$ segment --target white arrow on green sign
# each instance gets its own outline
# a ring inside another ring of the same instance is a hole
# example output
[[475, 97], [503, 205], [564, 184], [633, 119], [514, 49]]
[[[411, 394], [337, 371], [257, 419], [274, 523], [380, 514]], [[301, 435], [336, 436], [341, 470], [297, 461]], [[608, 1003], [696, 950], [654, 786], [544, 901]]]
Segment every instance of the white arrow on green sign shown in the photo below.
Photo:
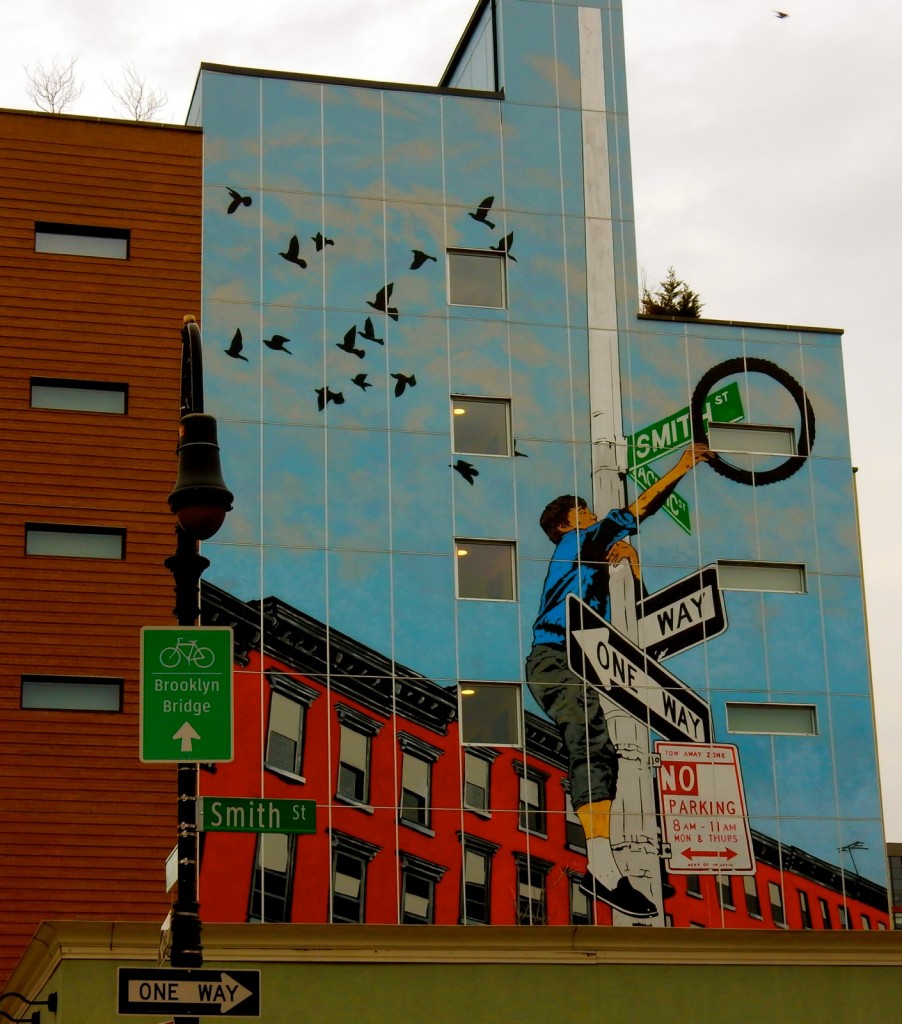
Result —
[[233, 760], [233, 674], [232, 631], [230, 627], [183, 627], [144, 627], [141, 632], [140, 760], [147, 762], [227, 762]]

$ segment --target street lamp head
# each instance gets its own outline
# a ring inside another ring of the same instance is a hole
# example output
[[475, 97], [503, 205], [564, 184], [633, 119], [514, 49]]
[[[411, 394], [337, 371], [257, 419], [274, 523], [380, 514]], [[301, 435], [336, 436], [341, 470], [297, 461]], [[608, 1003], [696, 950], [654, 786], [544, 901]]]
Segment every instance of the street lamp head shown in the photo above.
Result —
[[189, 413], [180, 420], [178, 455], [179, 463], [177, 481], [168, 498], [171, 509], [185, 533], [194, 540], [204, 540], [213, 536], [221, 527], [227, 513], [232, 507], [233, 495], [226, 486], [222, 477], [215, 417], [202, 413]]

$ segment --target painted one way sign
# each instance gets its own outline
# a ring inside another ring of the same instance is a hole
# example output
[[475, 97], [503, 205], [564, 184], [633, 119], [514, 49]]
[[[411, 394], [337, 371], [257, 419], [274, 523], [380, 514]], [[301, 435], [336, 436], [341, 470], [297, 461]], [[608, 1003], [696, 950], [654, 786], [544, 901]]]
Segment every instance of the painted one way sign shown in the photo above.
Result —
[[600, 689], [613, 701], [637, 719], [645, 723], [662, 737], [676, 741], [709, 742], [712, 738], [709, 706], [697, 693], [658, 663], [574, 594], [567, 596], [567, 628], [568, 660], [571, 669], [588, 683]]
[[646, 597], [641, 606], [641, 617], [638, 622], [639, 644], [652, 658], [661, 659], [680, 653], [725, 631], [727, 627], [727, 618], [718, 579], [717, 565], [711, 564]]
[[260, 970], [217, 970], [118, 968], [118, 1014], [123, 1015], [148, 1015], [199, 1016], [204, 1015], [260, 1017]]

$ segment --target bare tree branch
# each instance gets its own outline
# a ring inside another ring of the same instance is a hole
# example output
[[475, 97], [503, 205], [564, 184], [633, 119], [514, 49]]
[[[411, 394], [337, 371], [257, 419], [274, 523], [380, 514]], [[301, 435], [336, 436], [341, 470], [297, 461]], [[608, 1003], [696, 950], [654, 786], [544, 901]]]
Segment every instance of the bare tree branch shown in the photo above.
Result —
[[163, 90], [155, 90], [149, 87], [133, 62], [129, 61], [123, 67], [123, 84], [118, 88], [109, 82], [106, 83], [110, 91], [117, 101], [118, 106], [130, 117], [137, 121], [150, 121], [163, 109], [168, 101], [168, 94]]
[[24, 68], [27, 80], [26, 90], [39, 109], [53, 113], [63, 112], [79, 98], [85, 87], [76, 76], [75, 67], [79, 58], [71, 56], [67, 62], [55, 55], [52, 65], [48, 68], [40, 60], [34, 65], [26, 65]]

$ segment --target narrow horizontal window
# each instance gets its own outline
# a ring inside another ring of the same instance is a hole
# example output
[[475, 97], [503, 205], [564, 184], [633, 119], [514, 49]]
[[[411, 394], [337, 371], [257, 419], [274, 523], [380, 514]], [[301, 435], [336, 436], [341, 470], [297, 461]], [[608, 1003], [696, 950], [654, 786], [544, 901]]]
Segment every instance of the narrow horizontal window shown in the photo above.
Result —
[[448, 295], [450, 304], [497, 308], [504, 308], [506, 304], [505, 269], [505, 254], [478, 250], [474, 251], [448, 251]]
[[818, 735], [816, 707], [812, 705], [764, 703], [731, 703], [726, 704], [727, 726], [729, 733], [740, 733], [790, 735]]
[[25, 555], [112, 559], [123, 559], [124, 554], [126, 530], [122, 529], [71, 526], [52, 524], [27, 524], [25, 528]]
[[68, 676], [23, 676], [21, 680], [21, 708], [26, 709], [78, 710], [86, 711], [119, 712], [121, 707], [123, 679]]
[[800, 594], [807, 593], [805, 566], [801, 564], [717, 560], [719, 582], [721, 589], [752, 591], [792, 593]]
[[520, 687], [515, 684], [501, 683], [465, 682], [459, 683], [461, 738], [462, 744], [479, 744], [501, 746], [520, 746], [521, 728]]
[[31, 378], [31, 407], [37, 408], [123, 414], [127, 411], [128, 384], [119, 383], [46, 378]]
[[510, 401], [502, 399], [452, 397], [453, 446], [455, 452], [464, 453], [509, 456], [511, 452], [510, 419]]
[[509, 601], [516, 599], [514, 544], [508, 541], [457, 540], [455, 546], [457, 569], [458, 597], [465, 599], [500, 600]]
[[55, 254], [83, 256], [125, 260], [129, 255], [130, 232], [126, 229], [41, 222], [35, 222], [35, 252]]
[[728, 424], [710, 423], [708, 430], [708, 442], [710, 447], [717, 452], [733, 453], [746, 453], [789, 456], [797, 454], [795, 432], [792, 428], [748, 424]]

